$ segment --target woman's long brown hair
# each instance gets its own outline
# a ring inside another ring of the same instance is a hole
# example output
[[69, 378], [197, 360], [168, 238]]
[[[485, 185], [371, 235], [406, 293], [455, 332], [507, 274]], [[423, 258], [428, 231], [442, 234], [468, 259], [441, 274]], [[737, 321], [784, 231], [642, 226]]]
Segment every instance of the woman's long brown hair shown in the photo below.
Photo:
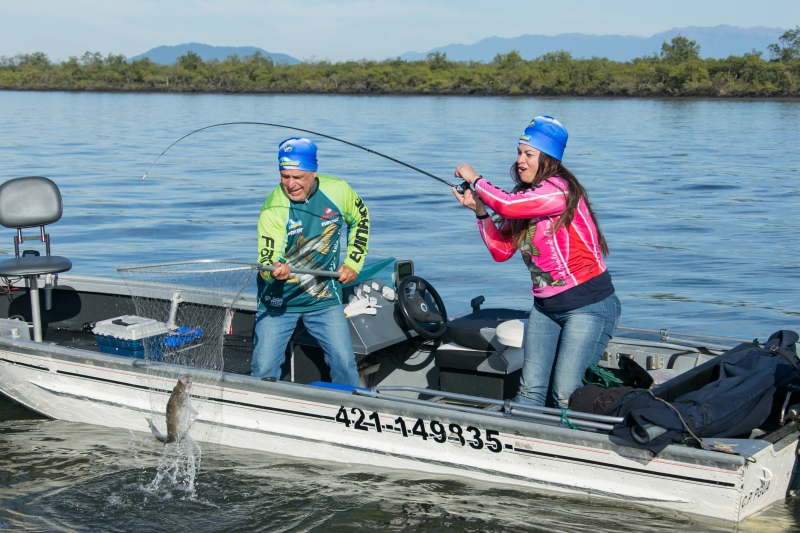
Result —
[[[576, 210], [582, 196], [597, 230], [598, 243], [603, 256], [609, 255], [609, 249], [592, 208], [585, 190], [574, 175], [558, 160], [542, 152], [539, 156], [539, 167], [532, 183], [528, 184], [522, 181], [519, 174], [516, 161], [511, 167], [510, 174], [516, 185], [511, 193], [520, 193], [537, 186], [551, 177], [557, 176], [567, 182], [568, 189], [565, 193], [567, 197], [565, 210], [556, 221], [553, 227], [553, 234], [562, 226], [569, 226], [572, 222]], [[499, 215], [494, 218], [500, 228], [505, 223], [513, 236], [513, 244], [515, 248], [520, 249], [524, 243], [530, 226], [531, 219], [507, 219]]]

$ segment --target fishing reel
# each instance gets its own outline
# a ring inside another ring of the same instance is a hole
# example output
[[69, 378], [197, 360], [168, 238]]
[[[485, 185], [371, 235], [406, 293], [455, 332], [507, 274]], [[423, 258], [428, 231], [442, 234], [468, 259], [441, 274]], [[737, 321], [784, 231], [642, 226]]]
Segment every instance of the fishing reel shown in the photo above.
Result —
[[455, 187], [456, 191], [461, 195], [463, 196], [464, 195], [466, 191], [470, 189], [470, 183], [466, 181], [463, 181], [463, 182]]

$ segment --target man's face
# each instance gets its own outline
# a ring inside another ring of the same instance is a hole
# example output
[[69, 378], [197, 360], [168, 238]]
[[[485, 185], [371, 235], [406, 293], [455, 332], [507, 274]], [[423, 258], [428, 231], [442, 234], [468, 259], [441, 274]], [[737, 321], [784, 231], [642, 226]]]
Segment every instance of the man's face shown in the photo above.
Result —
[[281, 185], [286, 195], [293, 201], [302, 201], [306, 199], [314, 183], [316, 176], [316, 172], [297, 170], [280, 170]]

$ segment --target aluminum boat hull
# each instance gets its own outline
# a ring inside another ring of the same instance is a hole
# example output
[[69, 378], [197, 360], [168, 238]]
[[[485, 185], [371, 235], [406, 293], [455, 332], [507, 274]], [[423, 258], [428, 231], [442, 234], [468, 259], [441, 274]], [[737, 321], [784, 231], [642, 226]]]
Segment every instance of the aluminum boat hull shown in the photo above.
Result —
[[[500, 412], [464, 413], [430, 401], [430, 406], [349, 394], [341, 391], [283, 382], [267, 382], [230, 372], [205, 377], [193, 372], [194, 392], [209, 398], [194, 406], [201, 412], [190, 433], [195, 440], [302, 458], [419, 472], [426, 475], [457, 476], [485, 482], [528, 487], [550, 493], [588, 495], [729, 521], [738, 522], [786, 497], [797, 455], [797, 432], [774, 444], [758, 440], [709, 439], [715, 442], [735, 445], [734, 449], [752, 458], [673, 445], [654, 458], [648, 451], [625, 446], [607, 435], [503, 417]], [[141, 361], [48, 344], [0, 337], [0, 392], [31, 409], [56, 419], [149, 433], [146, 417], [162, 418], [165, 411], [152, 408], [154, 396], [162, 396], [164, 407], [175, 381], [156, 377]]]

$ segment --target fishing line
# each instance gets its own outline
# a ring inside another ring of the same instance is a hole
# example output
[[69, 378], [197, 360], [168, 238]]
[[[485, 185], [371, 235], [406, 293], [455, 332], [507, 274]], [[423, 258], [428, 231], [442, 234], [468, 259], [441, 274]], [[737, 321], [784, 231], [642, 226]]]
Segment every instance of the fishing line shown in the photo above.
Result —
[[196, 133], [209, 129], [223, 126], [238, 125], [254, 125], [274, 127], [292, 130], [307, 133], [332, 140], [363, 150], [367, 152], [384, 158], [406, 167], [438, 181], [451, 187], [462, 188], [463, 184], [457, 187], [452, 183], [419, 168], [387, 155], [348, 141], [328, 135], [310, 130], [284, 125], [263, 122], [239, 121], [214, 124], [197, 129], [185, 135], [174, 142], [165, 149], [155, 160], [150, 166], [142, 177], [142, 181], [146, 178], [150, 171], [162, 156], [175, 145], [184, 139]]

